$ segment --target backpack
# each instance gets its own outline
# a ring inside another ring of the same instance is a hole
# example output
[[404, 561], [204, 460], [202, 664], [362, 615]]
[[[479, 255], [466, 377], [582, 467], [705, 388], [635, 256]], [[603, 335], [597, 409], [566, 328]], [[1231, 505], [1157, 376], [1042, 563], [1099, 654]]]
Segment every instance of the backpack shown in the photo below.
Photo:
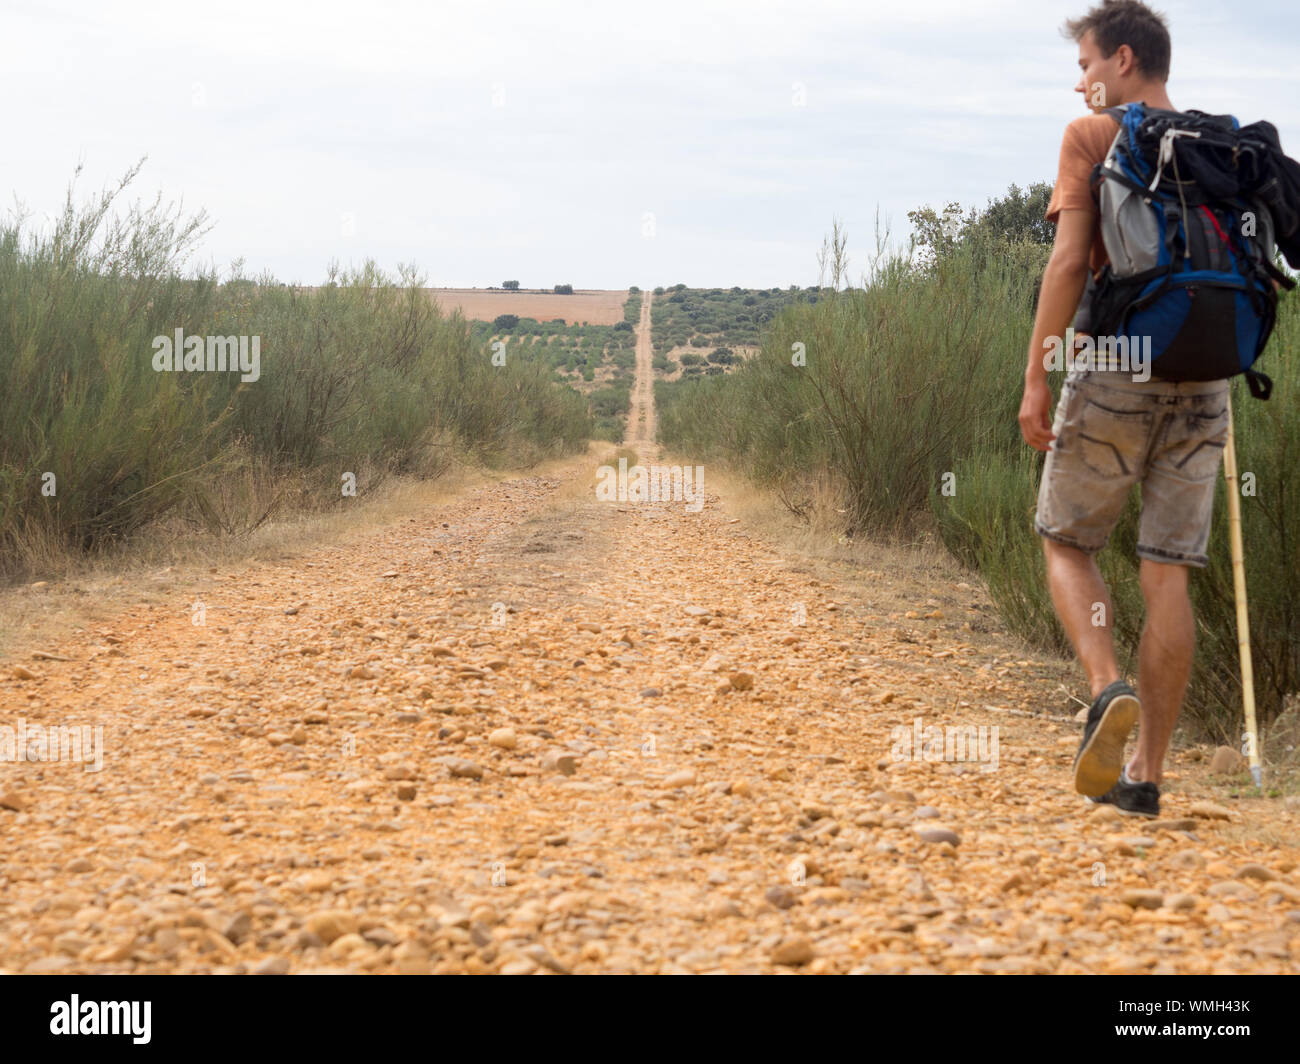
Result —
[[1243, 143], [1235, 116], [1153, 109], [1137, 103], [1106, 109], [1121, 125], [1104, 162], [1093, 168], [1092, 187], [1099, 211], [1102, 237], [1110, 261], [1098, 278], [1089, 277], [1075, 330], [1123, 343], [1130, 352], [1149, 337], [1152, 374], [1171, 380], [1217, 380], [1245, 373], [1252, 395], [1267, 400], [1273, 386], [1270, 378], [1252, 368], [1273, 332], [1278, 298], [1273, 280], [1289, 290], [1296, 284], [1273, 264], [1276, 242], [1273, 215], [1238, 172]]

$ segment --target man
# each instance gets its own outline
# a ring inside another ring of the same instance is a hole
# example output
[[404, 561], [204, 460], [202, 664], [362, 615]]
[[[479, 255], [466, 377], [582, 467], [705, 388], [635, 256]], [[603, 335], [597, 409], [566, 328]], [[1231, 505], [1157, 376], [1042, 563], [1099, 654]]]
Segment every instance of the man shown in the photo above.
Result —
[[[1043, 277], [1018, 420], [1027, 444], [1046, 453], [1034, 527], [1043, 539], [1053, 604], [1086, 673], [1093, 698], [1074, 767], [1078, 792], [1130, 814], [1157, 816], [1164, 758], [1182, 703], [1192, 663], [1196, 630], [1188, 591], [1188, 569], [1205, 566], [1215, 482], [1228, 432], [1228, 381], [1174, 382], [1128, 368], [1072, 368], [1066, 378], [1053, 421], [1045, 355], [1071, 322], [1091, 271], [1098, 274], [1107, 260], [1089, 180], [1093, 166], [1104, 159], [1119, 127], [1103, 109], [1133, 102], [1175, 111], [1166, 92], [1171, 43], [1164, 18], [1136, 0], [1105, 0], [1081, 18], [1066, 23], [1065, 33], [1077, 42], [1081, 77], [1076, 87], [1093, 113], [1070, 122], [1064, 135], [1058, 178], [1045, 218], [1058, 224], [1054, 248]], [[1138, 694], [1119, 674], [1112, 634], [1113, 604], [1094, 560], [1118, 519], [1134, 484], [1141, 484], [1142, 517], [1137, 549], [1147, 616], [1139, 647]], [[1127, 735], [1140, 720], [1136, 750], [1124, 764]]]

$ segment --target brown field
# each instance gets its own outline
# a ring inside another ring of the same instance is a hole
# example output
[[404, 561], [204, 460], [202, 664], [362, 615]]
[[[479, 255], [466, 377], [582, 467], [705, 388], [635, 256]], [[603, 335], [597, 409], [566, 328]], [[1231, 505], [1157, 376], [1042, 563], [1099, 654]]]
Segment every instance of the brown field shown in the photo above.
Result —
[[498, 289], [471, 289], [433, 288], [428, 290], [445, 311], [457, 308], [470, 320], [491, 321], [501, 314], [513, 314], [542, 321], [562, 319], [569, 324], [585, 322], [596, 325], [613, 325], [624, 320], [624, 305], [628, 297], [627, 290], [575, 290], [574, 295], [560, 295], [538, 290], [507, 291]]

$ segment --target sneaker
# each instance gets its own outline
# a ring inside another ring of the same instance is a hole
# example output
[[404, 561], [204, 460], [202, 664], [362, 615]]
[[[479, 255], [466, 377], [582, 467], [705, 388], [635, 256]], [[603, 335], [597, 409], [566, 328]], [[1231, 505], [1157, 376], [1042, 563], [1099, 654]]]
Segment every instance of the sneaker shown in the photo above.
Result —
[[1119, 781], [1104, 794], [1098, 797], [1087, 797], [1086, 801], [1093, 804], [1113, 804], [1121, 813], [1152, 818], [1159, 816], [1159, 789], [1156, 784], [1148, 782], [1134, 782], [1129, 779], [1125, 770]]
[[1084, 796], [1099, 797], [1106, 794], [1119, 780], [1124, 766], [1124, 748], [1126, 739], [1138, 719], [1140, 707], [1135, 691], [1125, 681], [1117, 680], [1105, 688], [1090, 707], [1081, 743], [1074, 762], [1075, 789]]

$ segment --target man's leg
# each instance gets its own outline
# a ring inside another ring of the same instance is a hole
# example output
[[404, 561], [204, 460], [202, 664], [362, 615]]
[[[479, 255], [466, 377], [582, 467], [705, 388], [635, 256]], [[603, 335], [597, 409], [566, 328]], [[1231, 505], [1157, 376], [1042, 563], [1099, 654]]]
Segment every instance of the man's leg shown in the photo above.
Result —
[[1140, 582], [1146, 605], [1146, 619], [1139, 647], [1139, 690], [1141, 694], [1140, 726], [1136, 750], [1128, 766], [1130, 779], [1160, 784], [1164, 760], [1189, 679], [1195, 644], [1195, 624], [1188, 591], [1188, 573], [1185, 565], [1160, 563], [1143, 558], [1140, 568]]
[[1085, 671], [1093, 699], [1119, 677], [1112, 633], [1113, 609], [1109, 593], [1093, 556], [1081, 550], [1044, 538], [1048, 580], [1055, 609]]

